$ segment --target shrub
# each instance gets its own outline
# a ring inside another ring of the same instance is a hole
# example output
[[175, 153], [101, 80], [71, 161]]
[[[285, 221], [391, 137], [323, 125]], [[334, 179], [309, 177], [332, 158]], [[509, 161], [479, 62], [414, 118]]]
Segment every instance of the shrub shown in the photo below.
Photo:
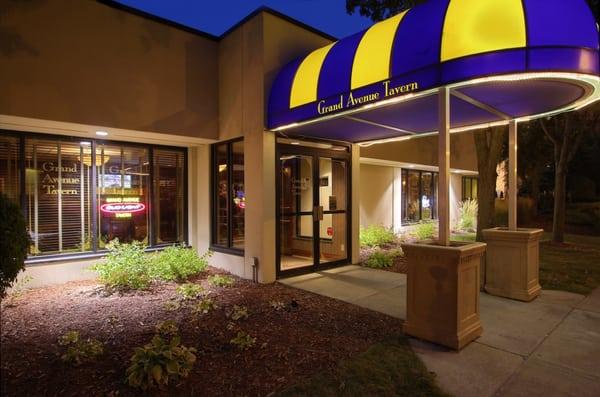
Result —
[[155, 327], [156, 333], [164, 337], [176, 336], [179, 332], [179, 329], [176, 322], [172, 320], [164, 320], [166, 321], [159, 322]]
[[140, 388], [144, 390], [157, 387], [161, 388], [167, 385], [171, 382], [187, 377], [196, 360], [195, 349], [186, 347], [181, 345], [180, 336], [174, 336], [169, 342], [159, 335], [155, 335], [150, 342], [142, 347], [135, 348], [133, 356], [131, 358], [131, 364], [127, 370], [127, 381], [130, 386]]
[[371, 225], [366, 228], [361, 228], [359, 237], [361, 246], [371, 247], [380, 246], [393, 243], [396, 239], [396, 235], [391, 228], [386, 228], [380, 225]]
[[166, 281], [183, 281], [194, 275], [198, 274], [206, 270], [208, 263], [208, 259], [213, 253], [209, 251], [200, 257], [195, 250], [183, 245], [175, 245], [166, 248], [162, 251], [152, 256], [152, 274], [154, 278]]
[[435, 234], [435, 227], [434, 223], [421, 223], [415, 227], [414, 232], [415, 235], [418, 240], [425, 240], [433, 238]]
[[247, 319], [249, 315], [247, 307], [242, 305], [243, 306], [234, 305], [232, 310], [229, 316], [232, 320], [236, 321], [242, 319]]
[[216, 303], [215, 302], [212, 298], [204, 298], [193, 307], [192, 312], [195, 314], [206, 314], [212, 310], [216, 309], [217, 307]]
[[5, 194], [0, 194], [0, 297], [3, 297], [8, 289], [17, 277], [18, 273], [24, 269], [24, 264], [30, 243], [30, 239], [26, 227], [26, 222], [18, 205], [13, 202]]
[[230, 343], [238, 347], [238, 349], [243, 350], [247, 350], [252, 347], [253, 347], [256, 341], [256, 338], [251, 337], [249, 334], [243, 331], [239, 331], [236, 336], [230, 340]]
[[392, 266], [395, 258], [403, 255], [402, 250], [382, 251], [379, 250], [374, 252], [370, 255], [365, 263], [366, 266], [372, 268], [386, 268]]
[[212, 285], [218, 287], [228, 287], [233, 285], [234, 284], [234, 280], [231, 276], [225, 275], [214, 275], [208, 277], [208, 283]]
[[478, 204], [477, 200], [473, 200], [469, 199], [462, 202], [459, 207], [459, 214], [458, 229], [464, 231], [472, 231], [476, 230], [476, 226], [478, 209]]
[[195, 299], [199, 297], [204, 293], [204, 288], [200, 285], [191, 283], [187, 283], [177, 287], [177, 292], [185, 299]]
[[137, 290], [146, 289], [150, 286], [152, 279], [150, 273], [150, 263], [149, 258], [144, 252], [145, 246], [140, 242], [135, 241], [129, 244], [123, 244], [116, 239], [107, 244], [108, 253], [105, 259], [90, 268], [98, 273], [100, 281], [112, 288], [119, 289], [133, 289]]
[[78, 331], [69, 331], [58, 339], [58, 345], [66, 347], [66, 352], [60, 357], [63, 361], [72, 363], [78, 365], [84, 362], [91, 361], [97, 356], [103, 354], [103, 345], [101, 341], [91, 338], [84, 340], [81, 339]]

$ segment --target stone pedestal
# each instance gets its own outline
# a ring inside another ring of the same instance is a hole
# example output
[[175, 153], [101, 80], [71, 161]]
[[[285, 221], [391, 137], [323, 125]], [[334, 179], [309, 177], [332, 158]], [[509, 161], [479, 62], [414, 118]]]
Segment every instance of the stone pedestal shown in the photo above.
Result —
[[433, 242], [420, 244], [403, 244], [402, 248], [408, 261], [407, 288], [407, 317], [403, 327], [406, 334], [459, 350], [482, 334], [479, 312], [479, 297], [480, 263], [486, 248], [485, 243], [451, 243], [451, 246], [440, 246]]
[[543, 229], [525, 229], [509, 230], [505, 228], [483, 229], [483, 236], [488, 246], [486, 257], [486, 277], [485, 290], [492, 295], [500, 296], [523, 301], [531, 301], [539, 295], [541, 288], [539, 281], [539, 241], [543, 232]]

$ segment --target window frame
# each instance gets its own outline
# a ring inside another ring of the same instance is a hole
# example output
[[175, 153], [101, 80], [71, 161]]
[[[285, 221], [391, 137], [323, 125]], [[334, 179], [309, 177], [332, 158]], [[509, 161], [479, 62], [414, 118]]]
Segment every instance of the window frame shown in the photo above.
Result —
[[[423, 222], [432, 222], [438, 219], [438, 210], [437, 205], [438, 203], [439, 193], [435, 182], [439, 180], [439, 171], [434, 171], [410, 168], [401, 168], [401, 184], [406, 179], [406, 186], [408, 186], [408, 177], [411, 172], [418, 174], [419, 188], [419, 210], [418, 214], [419, 214], [418, 220], [414, 220], [406, 218], [407, 196], [407, 190], [402, 184], [401, 195], [401, 210], [402, 212], [401, 221], [403, 225], [408, 225], [417, 224]], [[423, 195], [423, 173], [431, 173], [431, 183], [432, 201], [431, 205], [432, 217], [428, 219], [423, 219], [422, 197]]]
[[[477, 193], [478, 191], [479, 185], [478, 176], [472, 176], [468, 175], [462, 177], [462, 192], [461, 201], [465, 202], [468, 198], [469, 199], [473, 200], [473, 180], [477, 180]], [[469, 195], [467, 198], [466, 191], [467, 180], [471, 181], [470, 182], [470, 190]], [[478, 193], [477, 196], [478, 198]], [[476, 197], [475, 200], [477, 199]]]
[[[160, 149], [180, 152], [183, 156], [183, 165], [184, 169], [183, 178], [184, 189], [183, 212], [183, 239], [182, 243], [189, 244], [188, 195], [188, 147], [183, 147], [151, 144], [105, 139], [99, 139], [95, 137], [68, 136], [64, 135], [0, 129], [0, 135], [16, 137], [19, 141], [19, 165], [20, 169], [19, 202], [23, 215], [27, 220], [28, 214], [25, 177], [26, 169], [25, 149], [27, 139], [37, 139], [58, 142], [64, 142], [79, 143], [84, 140], [91, 142], [91, 157], [95, 159], [97, 145], [102, 144], [146, 148], [148, 152], [149, 170], [149, 197], [148, 201], [149, 211], [153, 208], [154, 167], [153, 160], [153, 153], [156, 148]], [[91, 189], [90, 193], [91, 199], [90, 208], [92, 212], [92, 249], [88, 251], [34, 255], [28, 255], [25, 264], [30, 265], [64, 260], [96, 258], [104, 256], [108, 251], [98, 247], [98, 236], [96, 232], [98, 224], [98, 217], [97, 182], [98, 174], [96, 165], [94, 160], [91, 175]], [[146, 251], [155, 251], [170, 246], [176, 243], [156, 244], [156, 240], [154, 235], [153, 214], [149, 214], [148, 231], [148, 244]]]
[[[239, 248], [233, 247], [233, 218], [232, 214], [233, 206], [233, 198], [231, 194], [231, 189], [233, 181], [233, 152], [232, 147], [234, 143], [240, 142], [244, 142], [244, 137], [238, 137], [232, 139], [218, 142], [211, 145], [210, 168], [210, 203], [211, 209], [210, 232], [210, 242], [209, 247], [211, 251], [219, 252], [239, 256], [244, 256], [245, 250], [245, 239], [244, 242], [244, 248]], [[218, 183], [217, 148], [222, 145], [226, 145], [227, 171], [227, 190], [228, 194], [227, 207], [227, 245], [217, 243], [216, 239], [218, 235], [217, 231], [218, 209], [216, 203], [216, 196], [218, 189]], [[245, 167], [246, 159], [244, 150], [244, 181], [245, 179]], [[244, 212], [244, 226], [245, 224], [245, 210]], [[246, 189], [244, 182], [244, 190]]]

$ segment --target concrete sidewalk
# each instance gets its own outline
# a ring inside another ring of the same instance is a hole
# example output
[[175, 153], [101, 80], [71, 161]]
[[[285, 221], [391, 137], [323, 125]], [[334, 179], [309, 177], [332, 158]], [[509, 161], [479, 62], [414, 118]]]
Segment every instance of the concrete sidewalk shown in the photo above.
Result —
[[[410, 341], [413, 348], [430, 370], [436, 374], [438, 384], [447, 391], [457, 396], [600, 396], [600, 288], [586, 298], [581, 295], [558, 291], [543, 291], [540, 297], [532, 302], [526, 303], [495, 297], [482, 293], [480, 312], [484, 331], [481, 337], [458, 353], [433, 344], [414, 339]], [[406, 313], [406, 275], [353, 266], [346, 267], [280, 280], [284, 284], [341, 300], [403, 319]]]

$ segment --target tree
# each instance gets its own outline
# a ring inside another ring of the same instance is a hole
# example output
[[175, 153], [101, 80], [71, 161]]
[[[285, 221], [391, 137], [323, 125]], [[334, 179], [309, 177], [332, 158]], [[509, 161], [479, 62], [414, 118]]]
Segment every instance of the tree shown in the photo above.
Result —
[[25, 220], [18, 205], [13, 202], [5, 194], [0, 194], [0, 297], [4, 296], [7, 289], [16, 278], [19, 272], [24, 269], [24, 262], [26, 258], [30, 242], [29, 236], [27, 232]]
[[380, 21], [423, 2], [423, 0], [346, 0], [346, 9], [349, 14], [353, 14], [357, 8], [360, 15], [367, 17], [374, 21]]
[[600, 104], [597, 104], [586, 110], [575, 111], [566, 113], [549, 118], [540, 120], [540, 126], [553, 145], [554, 149], [555, 176], [553, 222], [552, 240], [555, 242], [564, 242], [566, 211], [566, 189], [567, 177], [570, 164], [578, 150], [583, 139], [586, 133], [599, 128], [600, 118]]

